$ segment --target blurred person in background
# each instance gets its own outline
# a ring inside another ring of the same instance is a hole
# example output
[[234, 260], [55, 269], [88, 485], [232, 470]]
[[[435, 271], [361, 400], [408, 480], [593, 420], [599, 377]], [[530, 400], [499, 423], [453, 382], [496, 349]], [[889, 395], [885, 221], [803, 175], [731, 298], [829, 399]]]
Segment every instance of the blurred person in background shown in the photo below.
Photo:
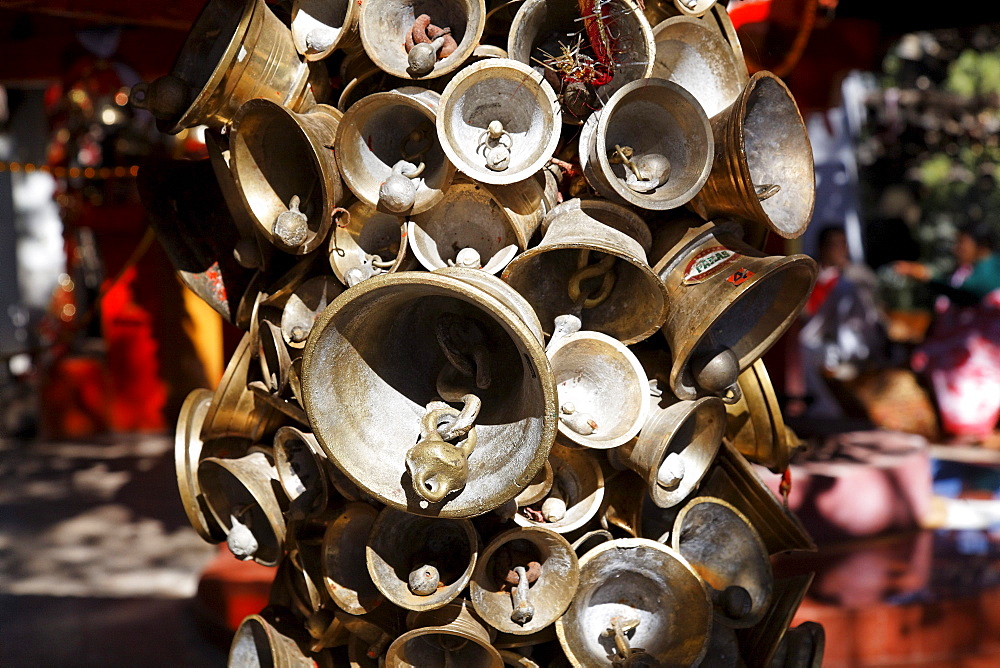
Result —
[[995, 430], [1000, 413], [1000, 256], [997, 252], [997, 232], [986, 222], [979, 222], [959, 230], [953, 251], [957, 267], [947, 276], [938, 275], [925, 264], [901, 261], [892, 265], [898, 273], [925, 283], [938, 295], [934, 308], [934, 318], [926, 339], [914, 352], [910, 362], [914, 370], [928, 377], [934, 393], [943, 428], [953, 442], [978, 443], [1000, 448], [1000, 441]]

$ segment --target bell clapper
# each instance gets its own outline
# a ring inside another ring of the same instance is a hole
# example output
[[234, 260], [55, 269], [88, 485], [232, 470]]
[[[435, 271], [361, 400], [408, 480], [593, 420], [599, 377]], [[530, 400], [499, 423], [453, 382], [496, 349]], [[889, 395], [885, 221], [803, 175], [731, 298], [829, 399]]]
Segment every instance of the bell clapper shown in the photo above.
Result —
[[664, 155], [657, 153], [652, 153], [637, 157], [634, 156], [634, 149], [629, 146], [622, 147], [616, 144], [614, 153], [609, 160], [612, 164], [624, 164], [628, 169], [624, 181], [629, 188], [640, 193], [651, 192], [668, 181], [671, 171], [671, 163]]
[[613, 636], [617, 653], [616, 662], [628, 660], [635, 652], [642, 651], [631, 647], [627, 633], [639, 627], [640, 621], [636, 618], [623, 619], [617, 615], [611, 618], [609, 627], [602, 634], [603, 637]]
[[408, 577], [408, 588], [414, 595], [423, 596], [428, 596], [436, 592], [441, 583], [439, 571], [436, 567], [430, 564], [421, 564], [411, 571]]
[[482, 267], [481, 255], [476, 249], [469, 247], [460, 250], [457, 254], [455, 260], [448, 260], [449, 266], [456, 266], [464, 268], [481, 269]]
[[[414, 128], [404, 139], [401, 145], [400, 150], [402, 156], [405, 161], [416, 163], [418, 159], [422, 160], [422, 157], [432, 148], [435, 135], [432, 130], [425, 128]], [[410, 151], [411, 144], [416, 144], [416, 150]]]
[[523, 625], [531, 621], [535, 611], [533, 605], [528, 601], [529, 585], [529, 580], [526, 568], [522, 566], [518, 566], [514, 568], [517, 577], [517, 584], [511, 589], [513, 610], [510, 617], [513, 622]]
[[589, 413], [582, 412], [578, 412], [574, 403], [567, 401], [560, 406], [560, 420], [575, 432], [585, 436], [595, 433], [599, 426]]
[[421, 422], [421, 440], [406, 453], [406, 466], [412, 477], [414, 491], [427, 502], [437, 503], [453, 492], [464, 488], [468, 478], [468, 459], [476, 447], [477, 435], [474, 424], [481, 407], [480, 399], [470, 393], [463, 397], [463, 408], [459, 410], [443, 402], [433, 401], [427, 405], [425, 415]]
[[379, 190], [379, 203], [392, 213], [402, 213], [412, 208], [416, 198], [416, 185], [413, 180], [417, 178], [423, 173], [425, 165], [422, 161], [418, 166], [405, 160], [399, 160], [392, 168], [391, 174], [381, 186]]
[[764, 184], [762, 185], [754, 185], [754, 190], [759, 201], [764, 201], [779, 193], [781, 189], [781, 186], [777, 184]]
[[710, 393], [721, 394], [736, 385], [740, 371], [739, 360], [735, 353], [729, 348], [723, 348], [717, 352], [701, 355], [693, 359], [691, 363], [691, 372], [697, 386]]
[[249, 527], [250, 521], [245, 524], [240, 520], [250, 509], [252, 505], [248, 504], [240, 508], [236, 509], [234, 513], [230, 515], [231, 527], [227, 535], [227, 545], [233, 555], [237, 558], [244, 561], [253, 558], [259, 547], [259, 543]]
[[273, 226], [273, 234], [287, 247], [295, 248], [305, 242], [308, 235], [308, 217], [298, 209], [301, 202], [299, 196], [292, 196], [288, 210], [278, 215]]
[[412, 27], [406, 37], [405, 47], [408, 53], [408, 69], [414, 76], [425, 76], [432, 72], [439, 58], [445, 58], [457, 49], [457, 43], [451, 35], [451, 28], [440, 28], [430, 23], [430, 17], [426, 14], [422, 14], [415, 19]]
[[541, 505], [541, 515], [545, 522], [553, 523], [558, 522], [565, 518], [567, 511], [567, 504], [564, 492], [559, 484], [554, 484], [548, 496]]
[[685, 472], [685, 466], [683, 458], [676, 451], [668, 454], [660, 466], [657, 472], [656, 482], [660, 486], [668, 490], [674, 490], [679, 486], [683, 479]]
[[[593, 265], [589, 264], [590, 249], [581, 249], [578, 257], [577, 266], [578, 270], [570, 277], [568, 284], [568, 294], [571, 300], [576, 304], [582, 303], [582, 308], [593, 308], [603, 303], [610, 294], [615, 282], [616, 276], [613, 268], [616, 260], [614, 255], [608, 254], [597, 263]], [[582, 293], [581, 284], [586, 279], [602, 277], [602, 283], [598, 294], [592, 297], [589, 293]]]
[[480, 136], [477, 147], [477, 153], [481, 150], [486, 161], [486, 166], [493, 171], [505, 171], [509, 166], [513, 141], [511, 136], [504, 128], [502, 123], [498, 120], [492, 120], [487, 128]]
[[306, 53], [311, 54], [323, 53], [332, 47], [337, 38], [338, 31], [331, 27], [323, 25], [314, 28], [305, 36], [305, 45]]

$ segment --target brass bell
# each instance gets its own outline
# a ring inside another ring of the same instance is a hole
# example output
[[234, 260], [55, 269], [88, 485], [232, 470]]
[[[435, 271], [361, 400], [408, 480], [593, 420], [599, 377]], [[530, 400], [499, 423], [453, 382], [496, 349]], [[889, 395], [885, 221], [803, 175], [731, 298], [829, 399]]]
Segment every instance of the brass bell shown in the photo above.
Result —
[[334, 278], [329, 276], [317, 276], [303, 282], [289, 296], [282, 309], [280, 331], [283, 342], [293, 350], [303, 349], [317, 317], [343, 290]]
[[757, 665], [770, 666], [775, 655], [800, 605], [814, 578], [814, 572], [803, 575], [775, 578], [772, 602], [762, 619], [754, 627], [739, 630], [740, 642], [746, 655], [758, 659]]
[[660, 397], [650, 397], [650, 413], [637, 437], [610, 453], [612, 463], [632, 469], [646, 482], [651, 500], [659, 507], [668, 508], [678, 504], [695, 490], [713, 462], [723, 437], [726, 424], [724, 403], [717, 397], [706, 397], [693, 401], [679, 401], [667, 393], [662, 393]]
[[130, 101], [133, 106], [152, 112], [161, 131], [175, 134], [186, 128], [203, 125], [213, 128], [222, 128], [229, 124], [237, 110], [247, 100], [258, 98], [267, 99], [297, 111], [312, 106], [316, 99], [310, 85], [321, 86], [321, 77], [313, 75], [308, 65], [300, 62], [288, 29], [273, 13], [263, 0], [211, 0], [202, 8], [169, 74], [149, 83], [137, 83], [131, 90]]
[[693, 95], [709, 118], [716, 116], [734, 103], [741, 93], [749, 79], [745, 63], [736, 54], [719, 31], [706, 21], [686, 16], [676, 16], [654, 26], [653, 33], [656, 44], [656, 56], [652, 76], [669, 80], [679, 85]]
[[580, 558], [580, 581], [575, 598], [566, 612], [555, 624], [560, 644], [572, 664], [578, 666], [657, 665], [696, 666], [706, 653], [712, 621], [712, 609], [704, 581], [681, 555], [669, 547], [647, 539], [631, 538], [608, 541], [592, 549]]
[[[288, 386], [291, 358], [288, 347], [284, 341], [280, 327], [269, 320], [262, 318], [256, 333], [258, 341], [258, 359], [263, 388], [268, 394], [282, 394]], [[250, 388], [253, 389], [253, 381]]]
[[346, 643], [346, 632], [328, 611], [330, 599], [322, 579], [322, 540], [301, 535], [309, 531], [300, 524], [292, 525], [284, 546], [286, 553], [278, 565], [269, 601], [273, 605], [285, 606], [306, 620], [306, 629], [313, 639], [310, 643], [311, 648], [317, 651], [325, 646]]
[[662, 330], [674, 358], [670, 374], [670, 388], [677, 397], [688, 400], [707, 394], [719, 395], [727, 404], [739, 400], [740, 387], [737, 382], [739, 374], [765, 353], [792, 324], [805, 303], [817, 275], [817, 265], [813, 259], [804, 255], [768, 257], [738, 239], [739, 229], [734, 223], [720, 225], [708, 224], [687, 231], [682, 239], [655, 267], [668, 293], [669, 310]]
[[581, 320], [583, 329], [607, 334], [628, 345], [647, 338], [661, 326], [666, 316], [666, 288], [649, 266], [641, 243], [628, 234], [600, 222], [586, 213], [575, 199], [556, 207], [552, 212], [547, 231], [540, 244], [516, 256], [503, 272], [503, 278], [531, 304], [544, 326], [549, 326], [559, 316], [567, 314], [577, 315]]
[[[516, 13], [509, 29], [507, 47], [508, 57], [534, 67], [552, 81], [562, 99], [564, 123], [579, 123], [594, 109], [605, 103], [616, 91], [627, 83], [650, 77], [656, 48], [649, 23], [632, 0], [611, 0], [602, 4], [600, 17], [588, 17], [593, 20], [583, 24], [578, 4], [561, 0], [525, 0]], [[588, 41], [590, 32], [600, 35], [612, 33], [613, 37], [601, 42], [601, 53], [583, 74], [583, 84], [578, 91], [568, 85], [582, 74], [572, 69], [576, 64], [572, 49], [577, 48], [576, 35]]]
[[543, 234], [548, 231], [548, 227], [552, 220], [560, 214], [571, 210], [578, 209], [603, 224], [622, 232], [635, 240], [642, 248], [648, 258], [653, 246], [653, 239], [649, 226], [643, 218], [627, 207], [600, 198], [574, 198], [547, 208], [546, 215], [542, 217], [541, 228]]
[[200, 435], [203, 423], [213, 396], [212, 391], [205, 389], [195, 389], [190, 392], [183, 403], [177, 421], [175, 435], [175, 469], [179, 492], [185, 512], [191, 525], [202, 538], [211, 543], [218, 543], [225, 539], [225, 532], [212, 515], [206, 506], [197, 475], [197, 469], [201, 459], [204, 445]]
[[606, 479], [604, 498], [598, 515], [600, 526], [610, 534], [611, 529], [621, 530], [627, 537], [638, 538], [643, 537], [644, 526], [643, 515], [644, 503], [647, 496], [647, 486], [642, 478], [632, 471], [624, 470], [611, 473]]
[[448, 158], [462, 173], [479, 182], [493, 184], [510, 184], [525, 180], [537, 173], [554, 154], [560, 138], [560, 116], [559, 103], [551, 86], [527, 64], [506, 58], [489, 58], [461, 69], [445, 88], [436, 121], [439, 140]]
[[580, 331], [581, 320], [574, 315], [563, 315], [556, 319], [555, 330], [546, 350], [557, 385], [559, 401], [559, 433], [565, 438], [581, 446], [598, 449], [615, 448], [635, 437], [645, 422], [648, 414], [648, 383], [644, 369], [634, 354], [616, 339], [598, 332]]
[[568, 541], [559, 534], [543, 528], [530, 527], [510, 529], [495, 537], [486, 547], [480, 556], [470, 584], [470, 598], [476, 611], [488, 624], [502, 632], [517, 635], [529, 635], [547, 627], [564, 613], [574, 596], [579, 578], [579, 566], [576, 554]]
[[552, 466], [550, 462], [546, 461], [544, 466], [530, 483], [515, 499], [516, 505], [520, 508], [543, 500], [549, 493], [554, 482], [554, 474]]
[[314, 668], [314, 661], [300, 647], [295, 640], [280, 631], [261, 615], [254, 614], [244, 618], [238, 627], [231, 643], [227, 665], [231, 668], [242, 668], [248, 666], [271, 666], [275, 668]]
[[356, 49], [361, 46], [357, 25], [361, 6], [353, 0], [295, 0], [292, 7], [290, 26], [292, 40], [298, 53], [302, 55], [306, 61], [316, 61], [326, 58], [336, 49]]
[[252, 353], [249, 334], [245, 334], [232, 356], [224, 374], [216, 389], [204, 420], [201, 435], [203, 441], [228, 437], [241, 438], [254, 442], [260, 442], [278, 428], [283, 421], [282, 414], [250, 390], [248, 386]]
[[763, 542], [748, 519], [729, 503], [714, 497], [698, 496], [683, 507], [675, 520], [671, 535], [671, 544], [692, 566], [707, 583], [714, 604], [716, 621], [734, 628], [748, 628], [761, 620], [771, 602], [773, 586], [773, 576], [769, 555]]
[[[479, 276], [471, 282], [445, 273], [404, 272], [373, 277], [344, 292], [320, 315], [304, 352], [302, 387], [306, 410], [316, 436], [333, 463], [364, 490], [387, 505], [410, 512], [443, 517], [474, 517], [512, 500], [541, 470], [556, 432], [556, 387], [537, 333], [518, 314], [531, 309], [514, 291], [483, 272], [464, 270]], [[480, 286], [492, 282], [493, 290]]]
[[336, 158], [344, 181], [359, 199], [381, 211], [402, 216], [418, 214], [429, 209], [442, 199], [454, 176], [455, 168], [447, 158], [438, 139], [435, 124], [440, 94], [421, 88], [407, 87], [396, 90], [374, 93], [359, 100], [346, 111], [338, 129]]
[[806, 621], [793, 628], [788, 629], [770, 665], [785, 668], [821, 668], [825, 651], [825, 631], [823, 626], [816, 622]]
[[675, 209], [690, 201], [707, 181], [712, 165], [714, 145], [712, 130], [705, 112], [696, 98], [681, 86], [665, 79], [651, 78], [628, 83], [616, 91], [603, 108], [588, 118], [580, 135], [581, 166], [590, 184], [605, 197], [651, 210]]
[[796, 238], [803, 234], [812, 216], [815, 199], [815, 179], [812, 149], [803, 120], [793, 97], [785, 84], [771, 72], [761, 71], [753, 75], [741, 94], [731, 106], [710, 119], [715, 140], [715, 157], [709, 179], [688, 206], [704, 219], [729, 218], [770, 230], [787, 239]]
[[733, 446], [750, 461], [766, 466], [775, 473], [781, 473], [787, 468], [791, 455], [800, 444], [798, 440], [785, 424], [778, 401], [763, 361], [759, 359], [741, 374], [738, 380], [741, 390], [742, 398], [734, 404], [726, 406], [727, 416], [726, 437]]
[[197, 475], [208, 507], [218, 524], [225, 530], [230, 551], [241, 560], [251, 559], [265, 566], [275, 566], [283, 555], [286, 527], [281, 503], [274, 489], [280, 485], [272, 457], [261, 447], [242, 457], [233, 458], [206, 457], [199, 465]]
[[485, 24], [485, 0], [461, 0], [421, 4], [415, 4], [407, 0], [367, 0], [361, 5], [359, 24], [362, 43], [370, 58], [383, 70], [396, 77], [411, 79], [430, 79], [447, 74], [462, 66], [479, 43]]
[[816, 545], [800, 521], [761, 480], [750, 463], [724, 439], [715, 461], [703, 480], [699, 493], [705, 496], [717, 497], [731, 504], [746, 517], [760, 536], [771, 555], [793, 550], [816, 551]]
[[239, 235], [239, 240], [233, 249], [233, 256], [241, 266], [251, 269], [264, 269], [270, 258], [270, 244], [260, 237], [251, 215], [246, 209], [230, 166], [229, 135], [215, 130], [207, 130], [204, 134], [207, 153], [218, 184]]
[[367, 568], [365, 546], [378, 512], [370, 504], [353, 502], [344, 506], [330, 521], [324, 534], [322, 555], [323, 577], [328, 592], [335, 604], [351, 615], [360, 615], [370, 612], [382, 604], [385, 598], [374, 584]]
[[325, 457], [313, 435], [290, 426], [283, 426], [276, 431], [273, 443], [274, 461], [279, 480], [289, 502], [287, 513], [288, 519], [303, 519], [321, 514], [327, 507], [329, 496]]
[[459, 666], [471, 668], [503, 668], [503, 662], [498, 651], [491, 644], [492, 634], [473, 613], [471, 604], [461, 599], [439, 609], [415, 613], [407, 620], [412, 629], [399, 636], [386, 651], [385, 668], [420, 668], [432, 666]]
[[366, 562], [371, 579], [380, 592], [393, 603], [409, 610], [429, 610], [442, 607], [454, 599], [467, 586], [476, 566], [479, 550], [479, 537], [470, 521], [423, 517], [385, 507], [376, 519], [368, 535], [366, 546]]
[[406, 221], [403, 217], [378, 211], [373, 207], [361, 201], [357, 201], [347, 208], [347, 212], [335, 226], [330, 236], [329, 261], [336, 277], [345, 285], [349, 287], [372, 276], [410, 269], [416, 265], [410, 252]]
[[540, 527], [562, 534], [569, 533], [586, 525], [597, 513], [601, 506], [605, 492], [604, 475], [595, 452], [588, 450], [577, 450], [563, 446], [557, 442], [553, 445], [549, 459], [553, 473], [553, 482], [544, 498], [519, 508], [514, 520], [521, 527]]
[[234, 119], [231, 134], [231, 167], [246, 206], [262, 235], [283, 251], [302, 256], [325, 243], [333, 217], [333, 209], [345, 196], [332, 150], [341, 116], [339, 111], [327, 105], [316, 105], [304, 113], [296, 113], [268, 100], [254, 99], [241, 106]]

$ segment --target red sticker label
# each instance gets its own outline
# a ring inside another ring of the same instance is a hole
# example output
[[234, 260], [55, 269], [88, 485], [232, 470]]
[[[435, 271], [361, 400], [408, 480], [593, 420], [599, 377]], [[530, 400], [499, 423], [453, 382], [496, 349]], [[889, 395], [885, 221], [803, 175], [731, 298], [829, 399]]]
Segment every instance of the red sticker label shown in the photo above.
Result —
[[732, 274], [727, 280], [729, 282], [736, 286], [739, 286], [751, 277], [754, 276], [754, 272], [750, 271], [745, 268], [741, 268]]

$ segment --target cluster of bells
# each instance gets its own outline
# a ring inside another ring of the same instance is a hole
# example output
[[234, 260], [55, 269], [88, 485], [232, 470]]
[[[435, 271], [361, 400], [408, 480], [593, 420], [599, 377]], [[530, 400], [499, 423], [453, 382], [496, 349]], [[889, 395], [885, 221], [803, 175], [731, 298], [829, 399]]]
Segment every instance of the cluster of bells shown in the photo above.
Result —
[[[788, 628], [811, 578], [774, 578], [770, 555], [815, 547], [801, 525], [757, 477], [749, 461], [782, 471], [798, 441], [785, 426], [760, 357], [796, 318], [816, 278], [816, 265], [807, 256], [769, 257], [759, 250], [769, 232], [793, 239], [807, 226], [814, 200], [813, 159], [801, 116], [785, 85], [767, 71], [750, 77], [726, 11], [712, 1], [530, 0], [486, 3], [480, 0], [295, 0], [285, 21], [261, 0], [208, 0], [169, 76], [133, 88], [132, 104], [152, 111], [165, 133], [205, 124], [210, 160], [159, 164], [140, 171], [140, 189], [154, 225], [182, 280], [245, 334], [217, 389], [192, 392], [177, 424], [176, 461], [180, 492], [191, 523], [207, 541], [227, 543], [235, 557], [277, 567], [270, 607], [242, 622], [231, 648], [230, 665], [255, 665], [450, 666], [820, 665], [823, 630], [813, 623]], [[339, 53], [343, 87], [333, 88], [323, 58]]]

